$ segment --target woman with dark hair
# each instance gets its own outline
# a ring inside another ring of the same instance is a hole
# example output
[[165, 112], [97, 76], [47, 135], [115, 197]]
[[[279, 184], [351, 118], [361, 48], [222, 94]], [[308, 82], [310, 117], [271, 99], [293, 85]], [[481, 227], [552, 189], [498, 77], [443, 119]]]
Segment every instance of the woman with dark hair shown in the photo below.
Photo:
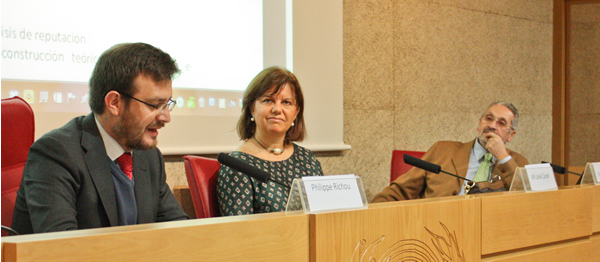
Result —
[[[282, 183], [291, 187], [294, 178], [300, 178], [304, 176], [319, 176], [323, 175], [320, 163], [311, 151], [292, 142], [303, 140], [306, 134], [306, 130], [303, 116], [304, 102], [300, 85], [294, 74], [285, 69], [277, 67], [270, 67], [262, 71], [252, 80], [244, 93], [242, 113], [237, 126], [239, 137], [245, 142], [229, 155], [271, 174], [271, 179]], [[289, 188], [271, 181], [264, 183], [226, 166], [222, 165], [219, 171], [217, 191], [220, 210], [223, 216], [284, 211], [287, 203]]]

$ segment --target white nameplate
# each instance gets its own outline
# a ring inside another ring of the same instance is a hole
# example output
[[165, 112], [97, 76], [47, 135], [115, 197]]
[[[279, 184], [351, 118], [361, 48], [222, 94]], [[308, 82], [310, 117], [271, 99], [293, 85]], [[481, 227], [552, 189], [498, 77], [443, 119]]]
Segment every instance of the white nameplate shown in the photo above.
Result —
[[600, 162], [596, 162], [598, 163], [591, 163], [593, 172], [594, 172], [596, 179], [597, 183], [600, 184]]
[[533, 164], [525, 166], [530, 183], [531, 189], [533, 191], [540, 191], [547, 190], [558, 189], [558, 188], [552, 167], [548, 162], [544, 164]]
[[339, 209], [362, 208], [363, 207], [363, 203], [356, 176], [354, 175], [332, 175], [328, 176], [316, 176], [304, 177], [302, 178], [311, 212], [320, 211]]

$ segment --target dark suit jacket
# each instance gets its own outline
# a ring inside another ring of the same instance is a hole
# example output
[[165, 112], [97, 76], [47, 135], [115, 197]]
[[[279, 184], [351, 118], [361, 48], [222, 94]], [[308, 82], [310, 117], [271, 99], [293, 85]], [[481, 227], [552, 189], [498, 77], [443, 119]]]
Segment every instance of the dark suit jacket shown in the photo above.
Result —
[[[464, 181], [461, 179], [453, 177], [443, 173], [436, 174], [428, 172], [419, 168], [414, 167], [406, 173], [400, 176], [380, 193], [375, 196], [372, 202], [381, 202], [423, 198], [437, 197], [457, 195], [460, 191]], [[471, 151], [476, 140], [465, 143], [453, 141], [440, 141], [435, 143], [425, 154], [421, 159], [441, 166], [442, 170], [465, 177], [467, 173]], [[522, 167], [528, 164], [527, 159], [521, 155], [513, 151], [507, 149], [508, 153], [512, 156], [512, 159], [502, 165], [496, 164], [493, 170], [493, 176], [499, 176], [502, 180], [506, 189], [509, 190], [516, 167]]]
[[[75, 118], [64, 126], [46, 134], [35, 142], [31, 147], [16, 201], [12, 227], [21, 234], [117, 226], [118, 222], [117, 207], [112, 176], [105, 147], [92, 113]], [[157, 148], [149, 150], [133, 150], [133, 169], [135, 184], [134, 188], [137, 205], [137, 224], [184, 219], [188, 218], [174, 197], [167, 184], [162, 153]]]

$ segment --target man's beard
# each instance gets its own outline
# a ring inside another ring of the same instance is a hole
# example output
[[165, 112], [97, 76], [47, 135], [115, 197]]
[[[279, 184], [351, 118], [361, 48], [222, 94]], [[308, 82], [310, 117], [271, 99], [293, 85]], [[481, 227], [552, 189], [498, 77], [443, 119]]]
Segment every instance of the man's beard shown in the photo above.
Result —
[[479, 139], [482, 145], [485, 146], [487, 143], [487, 139], [484, 140], [485, 136], [485, 133], [489, 131], [490, 132], [494, 133], [500, 137], [502, 141], [506, 144], [507, 141], [497, 132], [500, 132], [496, 129], [494, 129], [487, 127], [483, 129], [479, 136]]
[[126, 110], [121, 120], [112, 130], [116, 137], [123, 139], [126, 147], [133, 149], [140, 150], [147, 150], [155, 148], [157, 146], [157, 142], [156, 137], [150, 143], [144, 141], [144, 135], [145, 131], [149, 128], [153, 128], [157, 129], [163, 127], [164, 123], [157, 122], [153, 122], [147, 126], [142, 128], [138, 127], [134, 117]]

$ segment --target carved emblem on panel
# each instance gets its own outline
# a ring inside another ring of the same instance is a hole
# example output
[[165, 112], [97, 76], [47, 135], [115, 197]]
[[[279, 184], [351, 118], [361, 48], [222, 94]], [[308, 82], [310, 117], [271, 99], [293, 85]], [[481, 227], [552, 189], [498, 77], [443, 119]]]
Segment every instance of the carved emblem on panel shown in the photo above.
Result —
[[[424, 227], [431, 237], [428, 241], [423, 241], [416, 239], [406, 239], [398, 241], [394, 243], [385, 243], [386, 236], [383, 235], [368, 245], [367, 239], [362, 239], [357, 244], [354, 250], [351, 261], [370, 262], [414, 261], [427, 261], [436, 262], [440, 261], [451, 262], [459, 261], [464, 262], [465, 260], [464, 253], [461, 249], [458, 243], [455, 231], [451, 232], [441, 221], [440, 224], [444, 231], [442, 234], [437, 234], [426, 227]], [[381, 250], [383, 247], [386, 251], [378, 258], [374, 256], [376, 250]]]

